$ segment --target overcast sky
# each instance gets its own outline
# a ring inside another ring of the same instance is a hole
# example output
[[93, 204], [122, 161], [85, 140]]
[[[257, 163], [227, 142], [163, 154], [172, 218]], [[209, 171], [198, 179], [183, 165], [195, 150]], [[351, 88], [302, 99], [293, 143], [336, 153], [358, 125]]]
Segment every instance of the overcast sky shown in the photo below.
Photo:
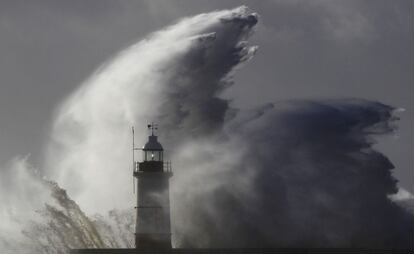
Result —
[[48, 131], [55, 110], [59, 103], [98, 67], [118, 51], [149, 34], [183, 17], [213, 10], [234, 7], [244, 4], [260, 14], [260, 23], [251, 42], [260, 46], [256, 57], [235, 76], [236, 84], [223, 95], [234, 100], [233, 106], [248, 107], [269, 101], [286, 100], [297, 98], [321, 98], [358, 97], [376, 100], [408, 110], [402, 114], [398, 139], [385, 138], [379, 147], [397, 166], [396, 174], [405, 188], [414, 192], [414, 171], [410, 168], [414, 161], [414, 138], [411, 132], [414, 128], [414, 102], [413, 98], [414, 64], [414, 0], [366, 0], [283, 0], [242, 1], [228, 0], [167, 0], [163, 1], [149, 0], [144, 1], [132, 0], [115, 1], [111, 0], [32, 0], [28, 1], [10, 0], [0, 0], [0, 165], [15, 156], [30, 154], [32, 163], [38, 167], [42, 167], [43, 148], [48, 139]]

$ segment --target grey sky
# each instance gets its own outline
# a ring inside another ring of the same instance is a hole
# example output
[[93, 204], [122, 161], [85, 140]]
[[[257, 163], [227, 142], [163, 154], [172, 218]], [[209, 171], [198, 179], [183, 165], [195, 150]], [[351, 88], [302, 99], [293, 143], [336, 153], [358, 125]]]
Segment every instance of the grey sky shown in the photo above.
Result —
[[388, 155], [397, 167], [396, 174], [406, 188], [414, 192], [414, 173], [410, 166], [414, 163], [414, 137], [410, 134], [414, 126], [414, 103], [412, 99], [414, 75], [414, 2], [407, 0], [354, 1], [350, 0], [272, 0], [255, 1], [149, 0], [145, 1], [81, 0], [45, 0], [17, 1], [0, 0], [0, 162], [3, 163], [14, 156], [32, 154], [31, 160], [36, 166], [41, 167], [43, 145], [48, 139], [48, 129], [56, 106], [103, 62], [121, 49], [151, 32], [161, 28], [183, 17], [222, 8], [231, 8], [245, 4], [260, 15], [260, 23], [251, 41], [260, 47], [257, 56], [241, 71], [236, 74], [236, 85], [226, 92], [225, 96], [234, 99], [234, 106], [247, 107], [270, 101], [298, 98], [360, 97], [376, 100], [408, 109], [401, 117], [399, 139], [386, 138], [379, 148]]

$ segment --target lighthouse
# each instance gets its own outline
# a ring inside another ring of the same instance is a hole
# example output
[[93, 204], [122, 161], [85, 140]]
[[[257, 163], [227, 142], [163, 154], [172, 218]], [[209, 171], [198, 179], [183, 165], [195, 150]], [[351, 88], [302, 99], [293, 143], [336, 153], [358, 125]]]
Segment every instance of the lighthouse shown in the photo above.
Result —
[[[133, 156], [133, 175], [137, 180], [137, 195], [136, 218], [135, 243], [136, 248], [156, 248], [169, 249], [172, 247], [171, 242], [170, 204], [169, 193], [169, 179], [173, 176], [170, 163], [164, 163], [164, 150], [158, 139], [155, 132], [158, 127], [154, 124], [149, 124], [148, 128], [150, 132], [147, 143], [142, 147], [142, 161], [136, 163]], [[136, 149], [133, 143], [133, 154]]]

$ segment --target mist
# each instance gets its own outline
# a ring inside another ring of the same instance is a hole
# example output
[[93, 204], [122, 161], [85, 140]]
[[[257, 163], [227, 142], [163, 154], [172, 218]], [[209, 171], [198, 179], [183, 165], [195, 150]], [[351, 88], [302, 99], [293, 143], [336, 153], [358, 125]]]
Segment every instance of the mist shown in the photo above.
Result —
[[[245, 6], [230, 10], [216, 11], [182, 19], [178, 23], [150, 35], [119, 53], [99, 68], [56, 109], [46, 152], [44, 176], [40, 176], [28, 163], [28, 158], [17, 159], [2, 171], [1, 179], [13, 179], [1, 185], [2, 216], [10, 222], [2, 225], [1, 246], [9, 252], [32, 253], [57, 253], [73, 248], [132, 247], [135, 196], [132, 189], [131, 126], [136, 126], [136, 144], [144, 144], [147, 138], [146, 127], [147, 122], [158, 122], [160, 139], [173, 166], [174, 175], [171, 179], [171, 206], [174, 247], [412, 247], [409, 237], [414, 231], [413, 215], [388, 197], [398, 192], [397, 182], [392, 175], [393, 164], [372, 146], [379, 135], [392, 135], [396, 130], [396, 108], [377, 102], [360, 99], [300, 100], [267, 103], [258, 108], [243, 110], [233, 107], [231, 101], [220, 96], [233, 83], [232, 75], [254, 56], [258, 48], [247, 43], [259, 18]], [[10, 184], [14, 182], [30, 182], [26, 185]], [[40, 194], [32, 199], [32, 193]]]

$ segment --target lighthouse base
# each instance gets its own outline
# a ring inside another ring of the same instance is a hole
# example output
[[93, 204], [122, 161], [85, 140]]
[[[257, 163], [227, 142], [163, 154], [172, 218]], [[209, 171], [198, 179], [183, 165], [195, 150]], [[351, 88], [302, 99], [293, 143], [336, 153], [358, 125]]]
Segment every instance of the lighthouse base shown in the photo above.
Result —
[[136, 238], [135, 239], [136, 246], [139, 246], [138, 250], [139, 249], [170, 249], [172, 248], [171, 241], [171, 234], [148, 234], [139, 233], [135, 234]]

